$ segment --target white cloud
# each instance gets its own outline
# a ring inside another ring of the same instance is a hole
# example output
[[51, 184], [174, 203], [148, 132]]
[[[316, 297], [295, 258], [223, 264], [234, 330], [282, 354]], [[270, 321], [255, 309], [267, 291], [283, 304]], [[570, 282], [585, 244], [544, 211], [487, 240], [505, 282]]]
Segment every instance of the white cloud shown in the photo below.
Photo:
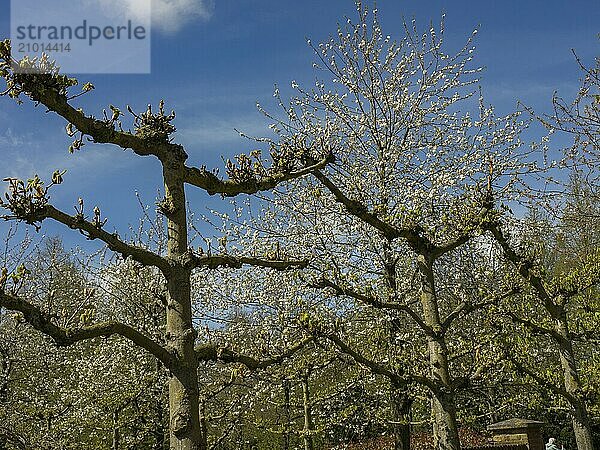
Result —
[[240, 136], [239, 131], [250, 137], [260, 137], [271, 135], [267, 121], [261, 116], [257, 114], [256, 118], [240, 117], [228, 117], [224, 118], [212, 117], [205, 117], [193, 119], [182, 120], [179, 124], [177, 133], [175, 136], [176, 141], [189, 148], [209, 146], [214, 147], [218, 147], [222, 151], [231, 146], [239, 149], [242, 144], [246, 144], [248, 140]]
[[116, 17], [128, 16], [141, 21], [146, 21], [148, 16], [149, 2], [151, 1], [152, 21], [153, 27], [165, 33], [174, 33], [178, 31], [187, 24], [199, 20], [206, 20], [211, 17], [213, 9], [213, 0], [107, 0], [102, 0], [102, 5], [107, 14]]
[[0, 149], [5, 148], [14, 148], [19, 147], [24, 145], [25, 141], [23, 137], [15, 135], [11, 128], [9, 128], [2, 134], [0, 134]]
[[[7, 163], [1, 168], [0, 179], [7, 177], [13, 177], [25, 179], [37, 174], [43, 179], [48, 179], [54, 170], [68, 170], [69, 176], [73, 175], [81, 183], [94, 183], [96, 176], [101, 178], [103, 171], [128, 167], [136, 159], [131, 153], [119, 152], [117, 148], [112, 148], [108, 145], [88, 144], [81, 150], [70, 155], [67, 149], [69, 143], [62, 133], [47, 133], [43, 141], [32, 133], [17, 134], [9, 127], [4, 133], [0, 133], [0, 154]], [[120, 158], [115, 158], [115, 152], [123, 153]]]
[[211, 1], [205, 0], [153, 0], [152, 9], [153, 21], [153, 25], [166, 32], [176, 32], [183, 26], [192, 21], [209, 19], [212, 14], [213, 6]]

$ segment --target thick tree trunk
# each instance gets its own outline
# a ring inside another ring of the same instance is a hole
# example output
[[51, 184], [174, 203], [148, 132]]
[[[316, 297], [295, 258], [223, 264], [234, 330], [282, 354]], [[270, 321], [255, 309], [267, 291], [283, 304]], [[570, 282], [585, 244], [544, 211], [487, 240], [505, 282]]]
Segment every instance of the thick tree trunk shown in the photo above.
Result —
[[572, 396], [571, 405], [573, 410], [572, 417], [573, 427], [578, 450], [593, 450], [593, 443], [590, 419], [584, 402], [581, 398], [581, 382], [578, 373], [577, 364], [575, 354], [573, 347], [565, 311], [562, 310], [560, 316], [556, 321], [556, 331], [560, 336], [559, 347], [560, 359], [563, 372], [564, 385], [566, 392]]
[[438, 392], [433, 395], [432, 400], [432, 408], [434, 423], [433, 427], [434, 431], [434, 448], [441, 450], [460, 450], [460, 445], [456, 415], [455, 399], [453, 393], [445, 392]]
[[165, 197], [160, 209], [166, 214], [168, 232], [167, 255], [171, 262], [171, 271], [167, 278], [167, 290], [168, 290], [166, 327], [168, 347], [177, 355], [178, 366], [172, 372], [169, 382], [170, 437], [170, 450], [205, 450], [199, 418], [199, 395], [197, 371], [198, 363], [194, 348], [196, 334], [192, 323], [191, 290], [190, 282], [191, 270], [186, 266], [188, 251], [186, 205], [183, 178], [184, 169], [183, 162], [175, 155], [162, 162], [165, 187]]
[[[170, 299], [167, 316], [167, 324], [168, 342], [180, 357], [179, 366], [172, 374], [169, 381], [169, 395], [171, 446], [171, 450], [204, 450], [201, 444], [202, 438], [199, 416], [199, 397], [197, 369], [197, 361], [194, 349], [195, 333], [191, 321], [191, 305], [189, 299], [190, 282], [188, 272], [180, 276], [172, 276], [169, 282]], [[187, 297], [187, 301], [180, 300]]]
[[434, 282], [433, 261], [429, 254], [425, 253], [419, 256], [418, 263], [421, 279], [421, 302], [425, 324], [429, 327], [428, 347], [431, 375], [437, 386], [432, 398], [432, 411], [434, 418], [433, 430], [434, 434], [434, 445], [437, 450], [460, 450], [460, 445], [456, 418], [455, 395], [449, 371], [448, 352], [442, 329]]
[[413, 401], [412, 397], [409, 396], [405, 387], [397, 386], [392, 385], [391, 393], [391, 400], [393, 416], [393, 424], [394, 450], [410, 450], [411, 432], [411, 409]]
[[304, 440], [304, 450], [314, 450], [314, 446], [312, 433], [313, 429], [312, 412], [312, 408], [310, 394], [310, 388], [309, 381], [310, 373], [308, 370], [302, 377], [303, 398], [304, 412], [304, 428], [303, 432]]
[[589, 416], [585, 407], [575, 409], [573, 416], [573, 426], [578, 450], [593, 450], [594, 448], [590, 421]]

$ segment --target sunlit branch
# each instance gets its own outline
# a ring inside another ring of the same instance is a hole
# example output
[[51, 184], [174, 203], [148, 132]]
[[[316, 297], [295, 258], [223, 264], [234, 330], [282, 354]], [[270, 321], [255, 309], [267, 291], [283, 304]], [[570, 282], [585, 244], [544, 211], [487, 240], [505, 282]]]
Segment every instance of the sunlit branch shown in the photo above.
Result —
[[534, 268], [534, 263], [528, 259], [518, 254], [509, 243], [507, 238], [502, 231], [499, 224], [490, 222], [485, 224], [485, 228], [491, 232], [495, 239], [502, 249], [505, 257], [513, 263], [519, 273], [534, 289], [538, 297], [541, 299], [549, 313], [556, 319], [559, 315], [559, 311], [557, 306], [554, 302], [545, 285], [542, 279], [536, 272]]
[[189, 184], [203, 189], [211, 195], [217, 194], [221, 194], [228, 197], [236, 196], [243, 193], [248, 194], [252, 194], [273, 189], [280, 183], [298, 178], [313, 172], [324, 167], [331, 161], [330, 156], [312, 165], [294, 171], [278, 173], [271, 173], [259, 178], [254, 178], [244, 181], [223, 180], [208, 170], [191, 167], [185, 167], [184, 181]]
[[0, 291], [0, 306], [9, 310], [20, 312], [27, 323], [35, 329], [52, 338], [58, 346], [64, 347], [69, 346], [81, 341], [102, 337], [107, 337], [115, 335], [119, 335], [129, 340], [158, 358], [166, 367], [172, 370], [175, 366], [175, 357], [159, 344], [130, 326], [117, 322], [106, 322], [75, 328], [64, 328], [53, 323], [50, 316], [31, 303], [17, 296]]
[[130, 257], [138, 262], [147, 266], [154, 266], [158, 268], [165, 274], [169, 273], [170, 267], [166, 259], [146, 249], [128, 244], [124, 242], [115, 234], [108, 233], [99, 226], [86, 220], [79, 215], [72, 216], [61, 211], [50, 205], [47, 205], [40, 210], [34, 218], [26, 218], [38, 221], [50, 218], [67, 226], [72, 229], [78, 230], [87, 238], [91, 240], [101, 240], [107, 245], [109, 249], [125, 257]]
[[335, 184], [335, 183], [319, 170], [315, 170], [313, 173], [316, 178], [333, 194], [337, 201], [343, 204], [348, 212], [354, 216], [359, 218], [381, 232], [389, 241], [399, 237], [403, 237], [412, 242], [422, 242], [422, 238], [417, 234], [409, 230], [405, 230], [399, 229], [378, 218], [377, 215], [369, 211], [367, 207], [361, 203], [346, 196]]
[[462, 315], [469, 314], [473, 312], [486, 307], [486, 306], [498, 304], [500, 301], [510, 297], [520, 292], [521, 288], [515, 287], [502, 294], [489, 296], [487, 299], [474, 303], [466, 301], [462, 302], [447, 316], [442, 325], [443, 330], [448, 330], [454, 321]]
[[280, 364], [287, 359], [291, 357], [297, 352], [302, 349], [314, 339], [310, 337], [303, 340], [291, 347], [285, 350], [279, 355], [265, 359], [257, 359], [241, 353], [229, 348], [211, 344], [206, 344], [200, 345], [195, 348], [196, 354], [199, 361], [213, 361], [211, 362], [221, 361], [227, 363], [238, 363], [242, 364], [252, 371], [265, 369], [273, 365]]
[[293, 260], [271, 259], [265, 259], [254, 257], [250, 257], [227, 255], [194, 255], [192, 258], [193, 266], [197, 268], [202, 267], [206, 267], [211, 269], [215, 269], [221, 267], [240, 268], [246, 265], [258, 267], [269, 268], [281, 271], [295, 269], [301, 269], [307, 267], [310, 261], [306, 260]]
[[336, 333], [317, 330], [312, 330], [318, 335], [322, 335], [331, 341], [338, 347], [340, 351], [348, 355], [358, 364], [366, 368], [370, 371], [375, 374], [384, 376], [397, 385], [405, 385], [412, 382], [420, 384], [429, 388], [434, 392], [438, 392], [438, 387], [435, 382], [426, 377], [415, 375], [394, 372], [386, 367], [362, 355], [356, 350], [345, 342]]
[[507, 311], [506, 314], [510, 317], [513, 322], [523, 325], [535, 334], [538, 334], [551, 336], [557, 341], [562, 341], [563, 337], [559, 333], [554, 330], [544, 327], [533, 322], [529, 320], [522, 318], [511, 312]]
[[538, 385], [551, 391], [557, 395], [561, 396], [566, 399], [572, 404], [578, 403], [576, 399], [564, 389], [556, 385], [552, 382], [541, 376], [533, 370], [530, 369], [525, 366], [515, 358], [509, 355], [507, 355], [511, 362], [514, 366], [516, 370], [520, 373], [528, 376], [535, 381]]
[[347, 296], [356, 299], [363, 303], [378, 309], [385, 309], [401, 311], [407, 313], [424, 332], [429, 335], [432, 333], [432, 330], [411, 307], [405, 304], [388, 302], [381, 302], [378, 298], [365, 295], [355, 291], [346, 287], [343, 287], [326, 278], [322, 278], [319, 282], [312, 284], [311, 287], [323, 289], [324, 288], [332, 288], [338, 296]]
[[31, 96], [32, 100], [40, 103], [64, 118], [83, 134], [91, 137], [96, 143], [108, 143], [116, 145], [124, 149], [131, 149], [137, 154], [143, 156], [153, 155], [159, 157], [171, 153], [175, 153], [185, 160], [187, 155], [181, 146], [167, 141], [159, 141], [141, 137], [131, 133], [116, 130], [114, 124], [88, 116], [81, 110], [75, 108], [69, 104], [67, 97], [54, 88], [49, 88], [39, 83], [39, 77], [35, 78], [36, 82], [28, 83], [28, 77], [21, 77], [20, 80], [26, 93]]

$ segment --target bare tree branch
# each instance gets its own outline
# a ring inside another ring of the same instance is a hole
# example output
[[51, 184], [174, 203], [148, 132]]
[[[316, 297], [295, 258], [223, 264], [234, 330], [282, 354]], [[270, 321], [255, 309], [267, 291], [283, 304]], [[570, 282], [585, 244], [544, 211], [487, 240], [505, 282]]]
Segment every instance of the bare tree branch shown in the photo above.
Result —
[[444, 245], [439, 246], [435, 246], [435, 248], [432, 254], [432, 258], [436, 259], [447, 253], [448, 253], [456, 249], [466, 243], [473, 238], [473, 233], [474, 232], [470, 231], [458, 237], [458, 238], [453, 241]]
[[333, 194], [337, 201], [343, 204], [349, 213], [369, 224], [382, 233], [389, 241], [403, 236], [407, 241], [423, 245], [425, 240], [412, 230], [400, 229], [378, 218], [377, 215], [369, 211], [367, 207], [361, 203], [346, 196], [335, 184], [335, 183], [319, 170], [315, 170], [313, 173], [316, 178]]
[[543, 280], [535, 271], [534, 263], [527, 258], [517, 253], [512, 247], [501, 229], [500, 225], [496, 222], [491, 222], [484, 224], [485, 228], [491, 232], [495, 239], [502, 249], [505, 257], [512, 262], [519, 273], [533, 288], [538, 296], [543, 302], [545, 307], [553, 318], [558, 318], [560, 314], [558, 306], [554, 302]]
[[[96, 119], [87, 115], [81, 110], [70, 105], [66, 93], [61, 92], [56, 88], [40, 83], [40, 76], [20, 76], [18, 80], [23, 90], [35, 102], [41, 103], [51, 111], [56, 113], [64, 118], [82, 133], [91, 137], [96, 143], [108, 143], [116, 145], [124, 149], [131, 149], [137, 154], [143, 156], [155, 155], [159, 158], [169, 153], [179, 154], [184, 161], [188, 156], [180, 145], [171, 143], [166, 140], [162, 141], [143, 137], [127, 132], [116, 130], [114, 123]], [[51, 81], [54, 75], [48, 75], [46, 80]]]
[[513, 357], [507, 352], [507, 356], [515, 367], [517, 371], [528, 376], [534, 380], [538, 385], [551, 391], [557, 395], [561, 396], [567, 400], [572, 404], [576, 404], [579, 402], [563, 388], [556, 385], [554, 383], [539, 375], [533, 370], [530, 369], [525, 366], [515, 358]]
[[258, 192], [271, 190], [281, 183], [287, 181], [301, 177], [324, 167], [331, 161], [330, 156], [322, 160], [304, 168], [294, 171], [278, 173], [272, 173], [260, 178], [254, 178], [243, 182], [239, 181], [227, 180], [221, 179], [206, 169], [202, 169], [191, 167], [185, 167], [184, 181], [189, 184], [204, 189], [209, 195], [221, 194], [227, 197], [232, 197], [243, 193], [248, 194], [253, 194]]
[[29, 217], [21, 218], [29, 223], [40, 222], [48, 218], [52, 219], [67, 226], [72, 229], [78, 230], [87, 238], [91, 240], [99, 239], [105, 243], [109, 249], [120, 254], [124, 257], [130, 257], [136, 261], [146, 266], [154, 266], [160, 269], [164, 275], [169, 274], [170, 266], [166, 259], [146, 249], [128, 244], [122, 241], [117, 234], [112, 234], [105, 231], [98, 225], [88, 221], [80, 214], [72, 216], [61, 211], [50, 205], [46, 205], [35, 213], [35, 217]]
[[274, 365], [282, 363], [285, 359], [289, 358], [304, 347], [313, 340], [313, 337], [309, 337], [282, 352], [280, 355], [261, 360], [245, 355], [226, 347], [222, 347], [212, 344], [205, 344], [197, 346], [195, 350], [199, 361], [221, 361], [227, 363], [241, 363], [251, 370], [262, 370]]
[[376, 362], [364, 356], [344, 341], [335, 333], [316, 329], [318, 330], [312, 330], [318, 335], [322, 335], [332, 342], [344, 353], [350, 356], [355, 362], [371, 371], [372, 373], [384, 376], [394, 383], [401, 385], [405, 385], [412, 382], [420, 384], [432, 390], [432, 392], [439, 392], [437, 384], [433, 381], [426, 377], [406, 373], [399, 374]]
[[114, 335], [119, 335], [129, 340], [158, 358], [169, 370], [174, 370], [176, 366], [176, 359], [169, 351], [153, 340], [149, 338], [130, 326], [117, 322], [105, 322], [78, 328], [63, 328], [53, 323], [49, 315], [33, 304], [16, 296], [0, 291], [0, 307], [19, 312], [23, 314], [25, 321], [37, 330], [52, 338], [58, 346], [64, 347], [69, 346], [81, 341], [102, 337], [108, 337]]
[[332, 288], [338, 296], [347, 296], [353, 298], [377, 309], [387, 309], [401, 311], [409, 315], [426, 334], [429, 335], [433, 334], [433, 331], [410, 306], [401, 303], [383, 302], [378, 299], [379, 298], [364, 295], [346, 287], [343, 287], [326, 278], [322, 278], [319, 282], [312, 284], [311, 287], [318, 288]]
[[473, 303], [466, 301], [461, 303], [447, 316], [442, 325], [443, 330], [448, 330], [452, 323], [463, 314], [468, 314], [493, 304], [497, 304], [502, 300], [510, 297], [522, 291], [519, 287], [515, 287], [502, 294], [490, 296], [481, 302]]
[[558, 342], [564, 341], [564, 339], [559, 333], [554, 330], [544, 327], [533, 322], [529, 320], [522, 318], [511, 312], [507, 310], [506, 314], [510, 317], [513, 322], [523, 325], [527, 328], [534, 333], [539, 334], [551, 336], [555, 340]]
[[192, 259], [194, 267], [206, 267], [211, 269], [215, 269], [221, 267], [240, 268], [244, 265], [248, 265], [258, 267], [270, 268], [281, 271], [295, 269], [301, 269], [307, 267], [310, 261], [305, 260], [287, 260], [265, 259], [254, 257], [250, 257], [227, 255], [194, 255]]
[[[450, 243], [438, 246], [431, 242], [427, 237], [423, 236], [418, 227], [410, 228], [399, 228], [381, 219], [374, 213], [369, 211], [367, 207], [363, 204], [346, 196], [336, 185], [332, 180], [319, 170], [315, 170], [313, 174], [334, 196], [338, 202], [342, 203], [350, 214], [360, 219], [378, 230], [390, 241], [399, 238], [404, 239], [414, 251], [427, 249], [434, 259], [439, 257], [455, 249], [469, 241], [473, 236], [473, 230], [469, 230]], [[477, 225], [480, 221], [479, 217], [475, 221]]]

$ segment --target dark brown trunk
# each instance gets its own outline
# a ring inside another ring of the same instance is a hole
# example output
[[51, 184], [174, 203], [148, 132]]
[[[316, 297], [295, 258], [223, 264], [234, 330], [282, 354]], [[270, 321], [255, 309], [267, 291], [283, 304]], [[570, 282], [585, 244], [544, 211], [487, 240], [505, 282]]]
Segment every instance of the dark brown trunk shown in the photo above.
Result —
[[410, 450], [411, 430], [411, 409], [413, 401], [412, 397], [409, 396], [405, 387], [397, 386], [392, 385], [391, 394], [391, 398], [393, 417], [393, 422], [394, 450]]

